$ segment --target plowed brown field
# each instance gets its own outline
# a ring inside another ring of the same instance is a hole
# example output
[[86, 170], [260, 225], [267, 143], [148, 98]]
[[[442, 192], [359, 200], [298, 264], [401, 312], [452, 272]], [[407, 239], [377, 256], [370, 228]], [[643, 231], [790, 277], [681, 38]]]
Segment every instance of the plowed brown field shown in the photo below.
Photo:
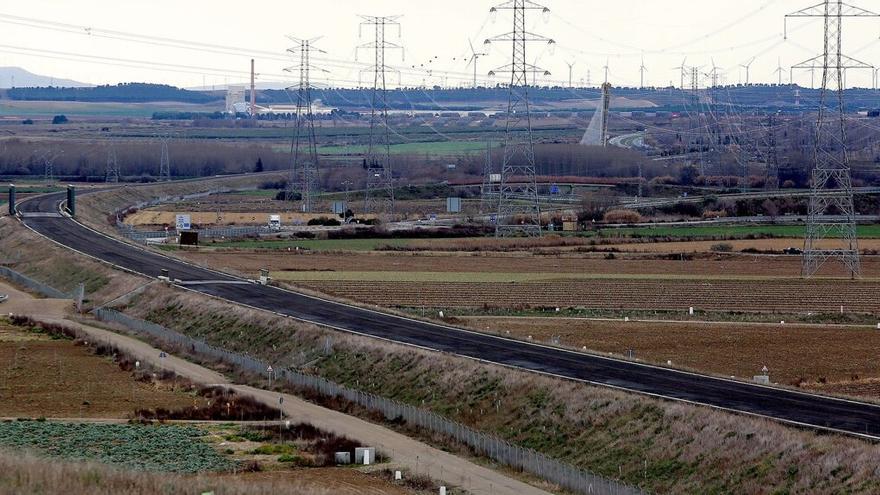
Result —
[[674, 365], [723, 375], [751, 378], [767, 365], [772, 382], [789, 384], [805, 379], [804, 386], [821, 390], [880, 398], [880, 361], [876, 356], [876, 349], [880, 347], [880, 331], [868, 328], [779, 325], [712, 324], [698, 323], [618, 322], [555, 318], [461, 318], [467, 325], [478, 330], [509, 334], [524, 339], [531, 335], [534, 341], [547, 342], [554, 336], [558, 336], [562, 345], [621, 355], [633, 349], [636, 358], [648, 362], [664, 364], [670, 359]]

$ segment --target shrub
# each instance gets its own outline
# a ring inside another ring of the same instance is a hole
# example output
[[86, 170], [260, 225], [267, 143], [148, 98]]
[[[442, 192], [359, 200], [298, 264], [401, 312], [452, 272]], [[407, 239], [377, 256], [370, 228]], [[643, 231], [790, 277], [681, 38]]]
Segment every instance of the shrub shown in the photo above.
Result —
[[642, 217], [638, 212], [630, 210], [611, 210], [604, 214], [603, 221], [607, 223], [621, 223], [630, 224], [642, 222]]
[[720, 244], [715, 244], [710, 247], [711, 251], [716, 252], [725, 252], [723, 253], [731, 252], [733, 251], [733, 247], [731, 244], [727, 243], [718, 243]]

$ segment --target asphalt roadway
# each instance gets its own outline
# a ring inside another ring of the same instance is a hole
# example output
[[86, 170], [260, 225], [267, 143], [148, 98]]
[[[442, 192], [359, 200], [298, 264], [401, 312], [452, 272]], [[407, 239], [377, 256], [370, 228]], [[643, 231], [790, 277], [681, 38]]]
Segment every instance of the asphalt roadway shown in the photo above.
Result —
[[492, 363], [664, 398], [689, 402], [742, 413], [757, 415], [810, 428], [829, 429], [849, 434], [880, 439], [880, 406], [807, 394], [788, 390], [717, 378], [543, 346], [405, 318], [333, 302], [276, 288], [246, 283], [234, 277], [184, 263], [107, 237], [65, 217], [34, 217], [27, 214], [56, 212], [64, 194], [53, 194], [25, 200], [17, 207], [24, 223], [37, 232], [63, 245], [126, 269], [151, 277], [159, 276], [162, 269], [167, 269], [171, 278], [187, 282], [204, 282], [187, 287], [195, 291], [341, 330], [481, 360]]

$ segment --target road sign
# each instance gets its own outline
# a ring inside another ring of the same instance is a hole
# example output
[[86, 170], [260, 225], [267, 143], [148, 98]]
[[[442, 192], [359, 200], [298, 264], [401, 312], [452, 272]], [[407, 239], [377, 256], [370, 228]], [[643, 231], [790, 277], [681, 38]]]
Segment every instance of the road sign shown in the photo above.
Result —
[[341, 215], [345, 214], [346, 210], [346, 205], [345, 201], [334, 201], [332, 204], [332, 213], [339, 215]]
[[177, 214], [176, 217], [176, 228], [178, 231], [183, 230], [189, 230], [192, 228], [191, 221], [191, 216], [187, 214]]
[[461, 197], [448, 197], [447, 200], [447, 213], [460, 213], [462, 210]]
[[501, 174], [490, 174], [489, 177], [489, 182], [492, 183], [500, 183], [502, 179], [502, 178]]

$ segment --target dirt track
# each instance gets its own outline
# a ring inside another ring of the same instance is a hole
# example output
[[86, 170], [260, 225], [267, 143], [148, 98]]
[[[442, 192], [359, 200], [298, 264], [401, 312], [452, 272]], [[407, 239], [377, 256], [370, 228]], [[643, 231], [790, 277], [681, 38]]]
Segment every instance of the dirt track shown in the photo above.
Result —
[[[135, 358], [157, 367], [169, 370], [200, 384], [225, 385], [239, 393], [252, 396], [273, 407], [278, 407], [280, 397], [284, 397], [283, 410], [285, 417], [311, 424], [318, 428], [355, 439], [366, 445], [374, 446], [390, 456], [395, 464], [438, 480], [442, 480], [451, 485], [462, 486], [473, 495], [550, 495], [544, 491], [434, 448], [388, 429], [302, 400], [295, 396], [262, 390], [247, 386], [231, 384], [226, 378], [218, 373], [171, 355], [164, 358], [159, 358], [160, 350], [141, 341], [105, 330], [69, 321], [60, 305], [45, 306], [45, 311], [26, 294], [16, 291], [10, 298], [10, 308], [31, 308], [21, 313], [49, 323], [56, 323], [74, 326], [87, 333], [98, 341], [111, 343]], [[0, 290], [7, 291], [1, 283]]]

